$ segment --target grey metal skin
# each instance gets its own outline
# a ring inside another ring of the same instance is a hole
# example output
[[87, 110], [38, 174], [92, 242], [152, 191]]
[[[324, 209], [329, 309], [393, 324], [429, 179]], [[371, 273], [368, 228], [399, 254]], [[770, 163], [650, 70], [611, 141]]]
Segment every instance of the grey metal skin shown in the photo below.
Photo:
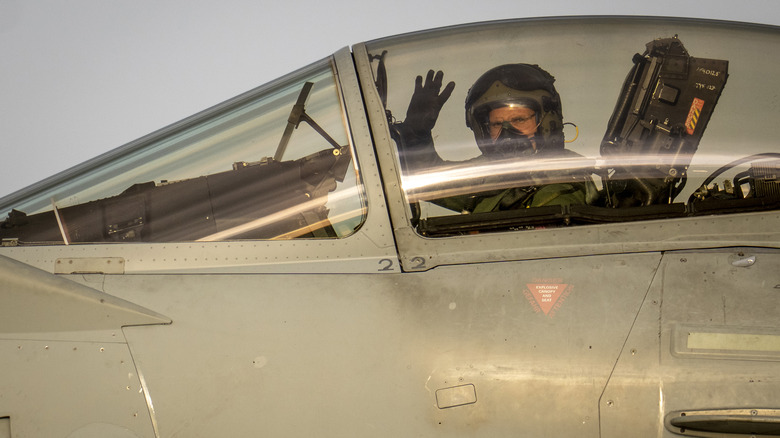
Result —
[[0, 385], [4, 413], [13, 419], [13, 429], [8, 423], [9, 436], [69, 436], [70, 432], [75, 436], [152, 436], [153, 431], [144, 379], [133, 363], [132, 353], [122, 332], [123, 328], [138, 325], [170, 324], [170, 320], [164, 316], [127, 301], [0, 255], [0, 275], [3, 279], [2, 290], [3, 305], [0, 311], [0, 364], [5, 376]]
[[[449, 437], [593, 437], [752, 436], [750, 426], [726, 427], [719, 419], [752, 416], [764, 423], [780, 422], [780, 276], [780, 214], [776, 211], [431, 238], [421, 237], [413, 228], [385, 112], [375, 85], [365, 43], [338, 51], [333, 58], [368, 204], [366, 223], [353, 235], [344, 239], [0, 247], [0, 437], [400, 436]], [[695, 431], [679, 418], [698, 414], [713, 431]]]

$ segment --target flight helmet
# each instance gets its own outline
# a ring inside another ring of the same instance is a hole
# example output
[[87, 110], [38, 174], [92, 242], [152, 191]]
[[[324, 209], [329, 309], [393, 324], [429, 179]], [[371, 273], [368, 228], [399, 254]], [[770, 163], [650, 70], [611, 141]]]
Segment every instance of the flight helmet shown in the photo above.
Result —
[[[550, 153], [564, 148], [562, 113], [560, 98], [554, 86], [554, 77], [537, 65], [525, 64], [507, 64], [493, 68], [482, 75], [468, 91], [465, 103], [466, 117], [466, 124], [474, 133], [477, 144], [484, 155], [493, 157], [508, 158]], [[499, 126], [490, 127], [489, 115], [492, 110], [504, 107], [521, 107], [533, 110], [536, 133], [527, 136], [514, 127], [517, 123], [506, 122]], [[535, 150], [531, 138], [536, 145]]]

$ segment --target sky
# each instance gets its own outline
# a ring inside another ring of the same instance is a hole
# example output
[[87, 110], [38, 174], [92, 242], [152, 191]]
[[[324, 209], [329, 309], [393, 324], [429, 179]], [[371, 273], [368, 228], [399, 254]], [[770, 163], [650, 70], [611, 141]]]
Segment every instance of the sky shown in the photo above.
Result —
[[585, 2], [552, 0], [442, 1], [298, 0], [294, 1], [224, 0], [215, 3], [196, 0], [0, 0], [0, 167], [0, 199], [27, 186], [309, 64], [352, 44], [407, 32], [464, 23], [513, 18], [584, 15], [645, 15], [705, 18], [780, 25], [780, 7], [776, 0], [708, 1], [669, 0], [635, 1], [594, 0]]

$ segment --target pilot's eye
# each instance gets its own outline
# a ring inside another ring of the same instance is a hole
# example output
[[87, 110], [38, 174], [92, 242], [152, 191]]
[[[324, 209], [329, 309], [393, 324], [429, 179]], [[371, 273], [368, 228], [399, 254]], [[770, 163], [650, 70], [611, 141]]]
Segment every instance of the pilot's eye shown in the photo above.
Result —
[[527, 117], [517, 117], [510, 120], [510, 123], [515, 126], [521, 125], [535, 118], [535, 114]]
[[531, 125], [535, 124], [535, 114], [530, 114], [532, 115], [526, 117], [520, 116], [512, 118], [508, 120], [489, 122], [488, 126], [491, 132], [496, 133], [503, 129], [507, 129], [512, 127], [518, 130], [529, 129]]

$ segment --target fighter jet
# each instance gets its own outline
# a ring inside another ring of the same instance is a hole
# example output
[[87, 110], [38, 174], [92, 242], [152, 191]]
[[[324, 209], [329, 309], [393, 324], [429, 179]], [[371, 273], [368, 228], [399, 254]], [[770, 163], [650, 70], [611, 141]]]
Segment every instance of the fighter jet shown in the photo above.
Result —
[[216, 436], [531, 437], [780, 437], [780, 152], [777, 145], [780, 28], [753, 24], [668, 18], [571, 17], [478, 23], [395, 36], [352, 45], [288, 75], [0, 199], [0, 437], [212, 437]]

